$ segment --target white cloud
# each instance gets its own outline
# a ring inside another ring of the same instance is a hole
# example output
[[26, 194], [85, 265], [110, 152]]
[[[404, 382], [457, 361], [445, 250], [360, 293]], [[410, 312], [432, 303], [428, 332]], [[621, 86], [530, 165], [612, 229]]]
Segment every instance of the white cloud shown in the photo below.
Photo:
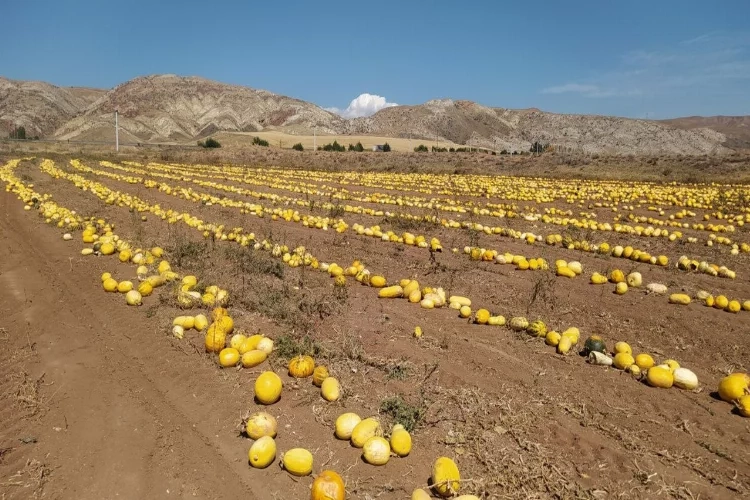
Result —
[[352, 100], [347, 108], [342, 110], [338, 108], [325, 108], [326, 110], [339, 115], [345, 118], [353, 118], [371, 116], [383, 108], [398, 106], [396, 103], [387, 102], [386, 98], [378, 95], [373, 95], [368, 93], [364, 93]]
[[600, 98], [618, 96], [640, 95], [639, 89], [624, 90], [608, 87], [604, 88], [598, 85], [591, 84], [569, 83], [564, 85], [549, 87], [542, 90], [541, 93], [546, 94], [553, 94], [576, 93], [586, 97], [595, 98]]
[[543, 89], [541, 93], [548, 94], [577, 93], [588, 93], [600, 91], [599, 90], [598, 86], [594, 85], [581, 84], [575, 83], [570, 83], [564, 85], [551, 87]]

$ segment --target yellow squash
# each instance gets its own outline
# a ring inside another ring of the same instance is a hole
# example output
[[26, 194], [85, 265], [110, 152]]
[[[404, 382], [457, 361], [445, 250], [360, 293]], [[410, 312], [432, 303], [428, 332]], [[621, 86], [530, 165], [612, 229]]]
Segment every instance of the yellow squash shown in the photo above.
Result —
[[283, 454], [282, 461], [284, 469], [288, 471], [291, 474], [297, 476], [307, 476], [312, 472], [313, 464], [313, 456], [308, 450], [301, 448], [294, 448]]
[[381, 436], [373, 436], [366, 441], [363, 447], [363, 456], [366, 462], [372, 465], [384, 465], [389, 461], [391, 450], [389, 442]]
[[245, 430], [248, 437], [257, 440], [264, 436], [276, 437], [277, 431], [277, 421], [273, 416], [266, 412], [256, 412], [246, 419]]
[[411, 436], [401, 424], [394, 426], [390, 440], [390, 448], [397, 456], [402, 457], [408, 456], [412, 447], [412, 441]]
[[351, 442], [354, 447], [358, 448], [362, 448], [369, 438], [378, 435], [382, 435], [382, 431], [378, 420], [372, 417], [360, 421], [353, 429], [351, 435]]
[[667, 366], [660, 366], [650, 367], [646, 373], [646, 380], [648, 384], [654, 387], [665, 388], [671, 388], [674, 382], [674, 378], [672, 373]]
[[335, 435], [338, 439], [345, 440], [351, 439], [353, 431], [361, 421], [361, 418], [355, 413], [348, 412], [341, 415], [336, 419], [335, 426]]
[[434, 463], [431, 477], [434, 491], [439, 495], [443, 497], [450, 497], [459, 492], [460, 486], [460, 474], [457, 466], [453, 460], [447, 457], [440, 457]]
[[750, 393], [750, 375], [740, 372], [736, 372], [725, 377], [720, 381], [718, 389], [719, 395], [722, 400], [728, 402], [732, 402], [749, 393]]
[[340, 396], [340, 385], [337, 379], [333, 377], [327, 377], [323, 382], [321, 386], [321, 394], [323, 398], [327, 401], [332, 402], [338, 400]]
[[255, 468], [263, 469], [267, 467], [272, 463], [276, 456], [276, 444], [274, 440], [271, 436], [263, 436], [256, 440], [251, 447], [248, 454], [248, 457], [250, 465]]
[[259, 403], [266, 405], [275, 404], [280, 398], [283, 386], [281, 379], [275, 372], [267, 371], [259, 375], [255, 383], [255, 396]]
[[234, 348], [230, 347], [221, 350], [219, 354], [219, 365], [225, 368], [232, 367], [236, 366], [240, 360], [240, 355], [238, 350]]

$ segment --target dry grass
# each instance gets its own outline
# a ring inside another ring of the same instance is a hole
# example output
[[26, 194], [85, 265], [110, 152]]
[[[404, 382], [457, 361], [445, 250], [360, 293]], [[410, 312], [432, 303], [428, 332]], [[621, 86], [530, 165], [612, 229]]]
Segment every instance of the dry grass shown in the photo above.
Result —
[[471, 493], [483, 498], [524, 498], [531, 499], [554, 498], [590, 498], [591, 494], [576, 483], [574, 472], [552, 452], [536, 441], [543, 416], [526, 402], [518, 403], [508, 395], [494, 396], [472, 388], [449, 389], [433, 387], [429, 396], [433, 400], [423, 418], [424, 427], [439, 427], [443, 445], [451, 448], [462, 472], [461, 493]]
[[[221, 132], [212, 136], [225, 147], [233, 148], [250, 146], [255, 136], [268, 141], [271, 147], [290, 149], [294, 144], [301, 143], [306, 151], [313, 151], [314, 145], [321, 146], [336, 141], [346, 147], [350, 144], [361, 142], [365, 149], [371, 151], [373, 146], [388, 143], [394, 152], [411, 152], [422, 143], [429, 148], [436, 145], [435, 140], [362, 135], [316, 135], [293, 135], [278, 131], [263, 131], [261, 132]], [[465, 147], [452, 142], [441, 141], [438, 146], [443, 147]]]
[[35, 415], [42, 411], [47, 406], [41, 395], [41, 387], [43, 383], [44, 374], [35, 379], [30, 377], [26, 372], [22, 372], [19, 376], [21, 380], [15, 392], [15, 396], [16, 402], [29, 411], [30, 416]]
[[28, 459], [23, 469], [18, 471], [1, 484], [5, 487], [16, 487], [23, 488], [29, 495], [25, 498], [40, 498], [44, 496], [44, 486], [52, 473], [52, 469], [45, 464], [35, 459]]

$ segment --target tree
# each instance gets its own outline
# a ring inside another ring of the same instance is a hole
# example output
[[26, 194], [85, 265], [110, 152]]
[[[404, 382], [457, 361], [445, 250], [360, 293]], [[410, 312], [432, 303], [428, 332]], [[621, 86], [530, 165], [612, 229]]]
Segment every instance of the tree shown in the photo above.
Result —
[[544, 152], [549, 148], [549, 144], [543, 144], [537, 141], [535, 141], [531, 146], [529, 150], [529, 152], [533, 153], [540, 154]]
[[413, 149], [416, 152], [427, 152], [429, 151], [427, 147], [423, 144], [421, 144]]
[[363, 152], [364, 150], [364, 148], [362, 144], [358, 141], [354, 146], [354, 147], [353, 151], [358, 152]]
[[335, 142], [324, 145], [322, 148], [323, 151], [330, 151], [341, 152], [346, 151], [346, 147], [338, 143], [337, 140], [333, 140]]
[[269, 147], [269, 142], [260, 138], [260, 137], [255, 136], [253, 139], [252, 143], [253, 145], [257, 145], [265, 147]]
[[25, 140], [26, 138], [26, 132], [25, 127], [21, 126], [19, 127], [15, 127], [13, 131], [12, 130], [9, 137], [12, 139], [16, 139]]
[[383, 146], [383, 152], [390, 152], [391, 150], [391, 149], [390, 145], [386, 142]]
[[299, 151], [303, 151], [304, 149], [303, 145], [301, 143], [297, 143], [292, 146], [292, 149]]

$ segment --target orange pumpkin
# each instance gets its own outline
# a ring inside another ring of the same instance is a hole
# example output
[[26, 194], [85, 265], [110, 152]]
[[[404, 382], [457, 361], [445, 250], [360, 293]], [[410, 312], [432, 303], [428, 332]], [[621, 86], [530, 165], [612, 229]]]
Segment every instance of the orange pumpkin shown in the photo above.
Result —
[[324, 366], [320, 365], [320, 366], [315, 367], [313, 374], [313, 384], [318, 387], [322, 386], [323, 381], [330, 376], [328, 369]]
[[311, 500], [345, 500], [345, 488], [344, 483], [340, 475], [331, 470], [324, 470], [316, 477], [312, 485], [311, 494]]
[[314, 359], [310, 356], [305, 356], [301, 355], [293, 358], [289, 363], [289, 375], [295, 378], [305, 378], [310, 376], [313, 374], [315, 366]]

